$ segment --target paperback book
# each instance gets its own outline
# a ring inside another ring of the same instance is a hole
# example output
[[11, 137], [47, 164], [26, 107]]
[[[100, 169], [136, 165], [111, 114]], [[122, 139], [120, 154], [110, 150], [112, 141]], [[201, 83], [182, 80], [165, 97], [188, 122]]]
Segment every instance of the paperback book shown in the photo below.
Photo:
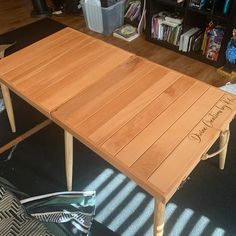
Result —
[[120, 38], [124, 40], [129, 42], [137, 38], [138, 36], [139, 38], [139, 35], [137, 31], [137, 28], [131, 25], [127, 24], [124, 25], [118, 28], [113, 32], [113, 36], [119, 38]]
[[183, 17], [182, 17], [177, 13], [171, 13], [163, 11], [164, 12], [159, 12], [159, 13], [152, 16], [152, 20], [151, 37], [158, 40], [165, 41], [173, 45], [177, 46], [179, 43], [180, 36], [182, 31], [182, 27]]

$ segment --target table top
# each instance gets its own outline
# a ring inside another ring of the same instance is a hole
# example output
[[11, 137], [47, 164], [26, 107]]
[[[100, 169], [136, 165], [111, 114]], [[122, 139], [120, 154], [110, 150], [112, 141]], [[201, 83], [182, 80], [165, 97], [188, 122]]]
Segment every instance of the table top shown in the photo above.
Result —
[[139, 184], [143, 188], [151, 194], [165, 202], [169, 200], [183, 180], [188, 176], [201, 159], [202, 155], [209, 149], [219, 136], [220, 132], [225, 129], [236, 113], [236, 97], [209, 85], [144, 59], [68, 28], [66, 28], [55, 34], [0, 61], [0, 81], [5, 84], [43, 113], [49, 116], [59, 125], [110, 163]]
[[[132, 54], [105, 43], [101, 41], [69, 28], [66, 28], [29, 46], [5, 58], [0, 61], [0, 71], [1, 81], [17, 94], [27, 101], [47, 116], [50, 116], [50, 113], [62, 104], [69, 100], [75, 95], [104, 75], [107, 70], [111, 70], [121, 63], [127, 60]], [[78, 76], [81, 78], [79, 81]]]

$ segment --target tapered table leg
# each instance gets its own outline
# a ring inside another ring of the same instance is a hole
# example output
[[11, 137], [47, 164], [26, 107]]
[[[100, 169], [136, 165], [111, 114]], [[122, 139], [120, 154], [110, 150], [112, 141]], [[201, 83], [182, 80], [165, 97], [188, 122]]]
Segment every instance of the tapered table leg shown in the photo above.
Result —
[[155, 199], [155, 203], [154, 216], [154, 236], [163, 236], [164, 230], [164, 222], [165, 208], [165, 204], [159, 200], [157, 199]]
[[[225, 166], [225, 162], [227, 153], [227, 149], [228, 143], [225, 143], [228, 141], [227, 138], [228, 140], [228, 136], [227, 132], [222, 132], [220, 136], [220, 149], [224, 147], [225, 144], [226, 146], [226, 147], [219, 155], [219, 167], [222, 171], [223, 170]], [[227, 126], [226, 129], [226, 131], [229, 131], [229, 126]]]
[[67, 187], [68, 191], [71, 191], [72, 189], [73, 171], [73, 137], [69, 132], [65, 131], [64, 130], [65, 147], [65, 159], [66, 175]]
[[8, 117], [12, 132], [16, 132], [16, 128], [15, 124], [14, 113], [13, 111], [11, 99], [9, 90], [5, 85], [1, 83], [1, 88], [3, 96], [4, 102], [5, 104]]

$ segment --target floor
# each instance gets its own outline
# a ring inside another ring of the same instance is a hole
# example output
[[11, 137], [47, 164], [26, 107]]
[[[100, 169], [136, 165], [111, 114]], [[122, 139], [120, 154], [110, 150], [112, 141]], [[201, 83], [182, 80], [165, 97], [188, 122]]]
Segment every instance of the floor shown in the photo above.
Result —
[[[165, 236], [231, 236], [236, 235], [236, 227], [235, 223], [236, 213], [236, 206], [235, 201], [236, 197], [235, 184], [236, 173], [235, 169], [236, 163], [235, 157], [236, 153], [235, 135], [232, 131], [229, 153], [224, 172], [217, 170], [217, 158], [200, 163], [182, 188], [176, 193], [167, 206]], [[153, 198], [123, 175], [81, 144], [75, 141], [74, 189], [90, 189], [97, 191], [97, 201], [96, 220], [107, 226], [120, 235], [127, 236], [152, 236], [153, 204]], [[13, 180], [17, 186], [23, 186], [22, 190], [32, 194], [40, 194], [65, 189], [63, 135], [62, 130], [55, 125], [51, 125], [24, 142], [20, 143], [12, 154], [12, 159], [7, 162], [3, 161], [6, 155], [1, 155], [0, 175], [7, 176], [9, 180]], [[216, 86], [222, 85], [224, 80], [217, 74], [215, 68], [178, 54], [145, 41], [143, 37], [131, 43], [127, 43], [112, 37], [107, 37], [88, 31], [85, 25], [82, 13], [78, 16], [55, 17], [56, 20], [82, 31], [156, 62], [192, 76]], [[0, 0], [0, 34], [30, 23], [39, 19], [30, 17], [31, 4], [29, 0]], [[17, 97], [13, 97], [18, 129], [18, 132], [23, 132], [37, 121], [41, 121], [44, 117]], [[5, 111], [1, 116], [0, 134], [4, 134], [4, 140], [0, 140], [0, 143], [10, 140], [13, 136], [10, 134]], [[236, 130], [236, 123], [232, 122], [232, 130]]]
[[[151, 43], [145, 40], [145, 35], [130, 43], [121, 40], [110, 36], [104, 36], [87, 30], [84, 20], [82, 12], [80, 14], [75, 16], [71, 15], [67, 15], [63, 17], [51, 17], [60, 22], [73, 28], [89, 34], [100, 39], [124, 49], [134, 53], [147, 59], [183, 73], [208, 83], [215, 86], [222, 86], [228, 81], [216, 72], [216, 68], [205, 64], [198, 61], [164, 48]], [[30, 0], [0, 0], [0, 34], [14, 29], [29, 23], [39, 20], [38, 18], [32, 18], [30, 14], [32, 9], [32, 5]], [[52, 6], [51, 0], [48, 0], [48, 5]]]

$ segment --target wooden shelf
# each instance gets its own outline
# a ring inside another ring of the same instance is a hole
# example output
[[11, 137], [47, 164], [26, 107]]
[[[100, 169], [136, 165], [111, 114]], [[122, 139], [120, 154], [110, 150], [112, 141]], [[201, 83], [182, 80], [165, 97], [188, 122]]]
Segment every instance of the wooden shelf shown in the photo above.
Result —
[[168, 5], [169, 6], [181, 8], [185, 7], [184, 6], [184, 2], [180, 3], [177, 3], [176, 0], [155, 0], [153, 1]]
[[175, 50], [173, 51], [178, 51], [178, 49], [179, 47], [170, 43], [169, 43], [165, 41], [152, 38], [150, 38], [149, 41], [151, 42], [167, 48], [170, 49]]
[[218, 58], [218, 61], [214, 61], [209, 59], [204, 56], [206, 55], [202, 55], [202, 51], [197, 52], [191, 51], [190, 52], [182, 53], [184, 54], [191, 57], [192, 58], [196, 59], [207, 64], [211, 65], [215, 67], [217, 67], [221, 66], [221, 64]]
[[192, 51], [188, 52], [185, 52], [179, 51], [179, 46], [174, 45], [165, 41], [159, 40], [152, 38], [148, 38], [148, 42], [149, 41], [160, 46], [164, 47], [168, 49], [170, 49], [177, 52], [178, 53], [182, 55], [188, 56], [192, 58], [203, 62], [207, 64], [211, 65], [215, 67], [220, 67], [221, 65], [220, 61], [214, 61], [209, 59], [204, 56], [206, 55], [202, 55], [202, 51], [196, 52]]
[[[125, 24], [129, 24], [135, 27], [138, 27], [140, 20], [139, 18], [138, 20], [139, 17], [132, 21], [128, 18], [126, 17], [124, 17], [124, 22]], [[140, 14], [142, 14], [143, 10], [143, 8], [144, 0], [138, 0], [142, 3], [141, 4]]]
[[[236, 13], [236, 0], [232, 0], [231, 8], [228, 15], [223, 15], [220, 10], [212, 12], [205, 10], [201, 10], [189, 7], [190, 0], [185, 0], [185, 2], [180, 4], [177, 3], [176, 0], [147, 0], [147, 12], [146, 39], [151, 42], [164, 47], [172, 50], [183, 55], [185, 55], [200, 61], [206, 63], [215, 67], [221, 67], [225, 62], [225, 52], [228, 42], [232, 36], [232, 31], [235, 26], [236, 28], [236, 21], [235, 17]], [[172, 12], [179, 11], [181, 8], [181, 14], [184, 18], [183, 25], [184, 32], [190, 28], [194, 27], [198, 27], [204, 30], [206, 26], [210, 20], [215, 20], [217, 24], [223, 26], [224, 30], [224, 37], [221, 43], [221, 48], [219, 54], [218, 61], [214, 61], [210, 60], [203, 56], [201, 52], [182, 52], [178, 50], [178, 47], [167, 42], [151, 38], [151, 34], [152, 16], [162, 11], [167, 11]]]

